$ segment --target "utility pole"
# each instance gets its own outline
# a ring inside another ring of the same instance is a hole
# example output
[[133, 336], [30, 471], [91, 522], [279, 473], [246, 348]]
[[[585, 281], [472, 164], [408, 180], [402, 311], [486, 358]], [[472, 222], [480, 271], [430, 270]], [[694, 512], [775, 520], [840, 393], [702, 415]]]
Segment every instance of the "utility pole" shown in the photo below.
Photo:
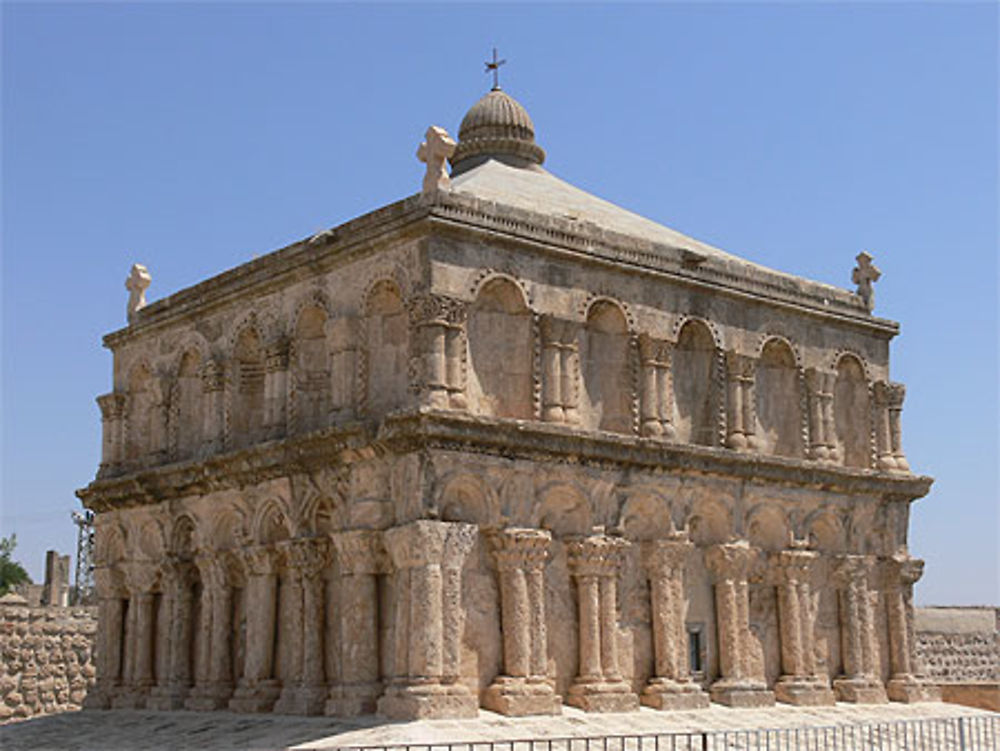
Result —
[[93, 572], [94, 516], [92, 510], [72, 511], [72, 518], [78, 529], [75, 578], [72, 601], [72, 605], [84, 605], [89, 604], [93, 594]]

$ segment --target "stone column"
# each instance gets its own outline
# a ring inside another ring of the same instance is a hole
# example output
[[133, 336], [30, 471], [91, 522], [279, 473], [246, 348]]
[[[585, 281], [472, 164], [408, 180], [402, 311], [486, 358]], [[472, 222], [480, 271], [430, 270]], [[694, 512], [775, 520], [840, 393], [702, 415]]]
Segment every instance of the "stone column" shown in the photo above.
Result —
[[510, 716], [561, 713], [561, 701], [547, 675], [547, 636], [545, 626], [544, 591], [544, 567], [551, 538], [550, 532], [536, 529], [507, 528], [494, 534], [489, 538], [498, 573], [504, 661], [503, 673], [496, 678], [484, 695], [483, 706], [489, 709]]
[[380, 678], [379, 641], [380, 625], [379, 616], [378, 575], [388, 572], [388, 560], [383, 545], [381, 532], [370, 530], [354, 530], [330, 535], [336, 552], [340, 575], [340, 599], [339, 621], [336, 630], [340, 656], [341, 674], [339, 682], [331, 685], [324, 712], [328, 715], [349, 716], [374, 713], [382, 687]]
[[809, 410], [810, 457], [824, 463], [837, 463], [837, 451], [835, 429], [833, 418], [833, 391], [836, 380], [836, 371], [810, 368], [805, 372]]
[[434, 409], [465, 408], [464, 386], [464, 338], [465, 304], [458, 300], [436, 295], [428, 295], [417, 299], [410, 305], [410, 316], [423, 368], [421, 389], [424, 403]]
[[839, 614], [842, 648], [843, 675], [834, 681], [834, 689], [840, 701], [863, 703], [885, 703], [887, 699], [885, 691], [878, 677], [877, 654], [874, 641], [874, 617], [868, 581], [873, 563], [872, 557], [860, 555], [844, 555], [837, 562], [833, 579], [839, 591]]
[[394, 568], [394, 673], [392, 682], [378, 703], [378, 713], [396, 719], [476, 717], [478, 710], [478, 700], [458, 678], [462, 629], [464, 625], [464, 613], [461, 598], [461, 567], [479, 532], [476, 525], [420, 520], [386, 531], [383, 539]]
[[150, 564], [135, 563], [126, 568], [126, 584], [129, 594], [129, 602], [126, 622], [125, 653], [125, 663], [122, 673], [123, 679], [121, 687], [111, 703], [114, 708], [131, 709], [144, 707], [149, 692], [154, 683], [153, 662], [153, 640], [155, 635], [154, 604], [153, 588], [156, 581], [156, 569]]
[[288, 635], [296, 647], [288, 652], [292, 655], [294, 680], [287, 680], [273, 711], [280, 713], [310, 715], [322, 713], [327, 694], [324, 651], [325, 613], [324, 581], [322, 575], [328, 563], [328, 541], [324, 538], [307, 538], [293, 540], [287, 543], [285, 552], [289, 569], [293, 571], [300, 597], [296, 601], [300, 616], [294, 619], [299, 630]]
[[881, 381], [873, 385], [873, 401], [876, 450], [877, 459], [876, 468], [890, 472], [909, 473], [909, 467], [901, 446], [901, 426], [900, 422], [902, 406], [905, 395], [905, 388], [903, 384]]
[[781, 650], [782, 674], [775, 687], [775, 695], [780, 701], [797, 705], [832, 705], [835, 700], [826, 675], [817, 674], [815, 656], [815, 615], [812, 603], [811, 576], [818, 556], [816, 552], [797, 548], [778, 552], [771, 557], [771, 567], [777, 578], [777, 596]]
[[168, 633], [168, 650], [165, 681], [161, 680], [147, 703], [148, 708], [162, 710], [175, 710], [183, 708], [185, 700], [191, 688], [192, 678], [190, 671], [191, 646], [193, 639], [193, 598], [194, 564], [171, 556], [164, 565], [165, 588], [169, 593], [168, 601], [170, 610]]
[[618, 664], [617, 641], [617, 578], [626, 541], [599, 533], [586, 537], [573, 540], [568, 543], [568, 562], [570, 571], [577, 584], [579, 616], [579, 674], [568, 691], [567, 702], [588, 711], [605, 712], [635, 711], [639, 705], [638, 698], [627, 681], [622, 680]]
[[124, 612], [125, 594], [120, 583], [120, 574], [108, 566], [97, 566], [94, 571], [94, 577], [98, 602], [98, 627], [95, 637], [96, 684], [88, 693], [84, 706], [93, 709], [108, 709], [122, 682], [122, 658], [125, 636]]
[[578, 407], [577, 382], [579, 367], [579, 355], [577, 337], [577, 325], [573, 322], [547, 315], [541, 317], [542, 416], [543, 420], [572, 424], [579, 422]]
[[208, 456], [223, 450], [224, 436], [223, 405], [224, 401], [225, 373], [222, 364], [214, 360], [208, 360], [203, 367], [201, 375], [204, 398], [203, 453]]
[[720, 678], [710, 688], [711, 700], [734, 707], [753, 707], [774, 705], [774, 693], [767, 689], [766, 682], [751, 656], [751, 636], [749, 628], [749, 598], [748, 581], [750, 570], [757, 553], [746, 541], [713, 545], [705, 552], [705, 563], [714, 581]]
[[233, 692], [231, 654], [231, 642], [233, 637], [232, 618], [232, 592], [225, 560], [222, 554], [212, 552], [199, 555], [194, 562], [198, 568], [202, 584], [198, 646], [196, 658], [196, 683], [185, 702], [185, 708], [201, 711], [210, 711], [226, 707]]
[[335, 421], [353, 412], [357, 388], [356, 360], [358, 336], [356, 318], [344, 316], [333, 319], [328, 324], [331, 368], [330, 401], [331, 418]]
[[687, 608], [684, 580], [687, 558], [693, 546], [684, 535], [676, 535], [670, 539], [648, 542], [643, 545], [643, 565], [650, 585], [652, 629], [654, 652], [654, 673], [641, 696], [641, 703], [659, 709], [690, 709], [703, 708], [709, 705], [708, 695], [691, 678], [685, 617]]
[[905, 386], [900, 383], [889, 383], [887, 391], [887, 407], [889, 445], [893, 460], [895, 472], [908, 473], [910, 469], [901, 445], [901, 414], [905, 393]]
[[674, 397], [672, 380], [671, 359], [673, 343], [654, 339], [646, 334], [640, 334], [639, 339], [639, 352], [641, 373], [640, 384], [640, 428], [642, 435], [672, 440], [677, 436], [673, 420]]
[[287, 411], [289, 356], [289, 342], [283, 338], [268, 344], [266, 349], [264, 387], [265, 417], [264, 430], [268, 439], [279, 438], [287, 433]]
[[271, 710], [280, 692], [280, 683], [274, 674], [274, 653], [277, 612], [277, 580], [278, 558], [271, 546], [259, 545], [242, 550], [243, 562], [247, 577], [246, 595], [247, 611], [246, 621], [247, 625], [244, 672], [229, 704], [231, 710], [241, 712], [266, 712]]
[[912, 593], [912, 586], [922, 577], [924, 562], [904, 554], [897, 554], [884, 562], [884, 592], [889, 631], [890, 661], [890, 678], [886, 687], [889, 699], [907, 703], [936, 700], [940, 700], [940, 689], [915, 675]]
[[727, 447], [739, 451], [751, 451], [759, 447], [755, 434], [756, 426], [756, 408], [754, 384], [756, 363], [755, 359], [731, 350], [725, 353], [725, 358], [727, 377]]
[[101, 411], [102, 421], [102, 458], [98, 473], [99, 478], [120, 473], [123, 459], [123, 420], [125, 408], [125, 395], [114, 392], [97, 397], [97, 401]]

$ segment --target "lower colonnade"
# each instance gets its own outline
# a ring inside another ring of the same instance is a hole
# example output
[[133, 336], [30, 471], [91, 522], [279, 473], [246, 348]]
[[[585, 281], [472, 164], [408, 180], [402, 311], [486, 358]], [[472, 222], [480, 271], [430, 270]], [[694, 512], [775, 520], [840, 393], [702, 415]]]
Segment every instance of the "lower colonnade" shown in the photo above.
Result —
[[[97, 684], [87, 701], [91, 707], [215, 710], [347, 716], [377, 712], [392, 718], [474, 717], [480, 706], [507, 715], [557, 714], [564, 702], [589, 711], [630, 711], [642, 705], [664, 710], [706, 708], [710, 700], [732, 706], [765, 706], [780, 701], [805, 706], [849, 702], [918, 701], [931, 697], [928, 687], [914, 674], [911, 587], [921, 574], [922, 562], [905, 556], [837, 555], [828, 563], [833, 575], [819, 585], [837, 588], [840, 675], [831, 680], [829, 668], [817, 664], [816, 568], [823, 555], [802, 545], [765, 553], [744, 540], [697, 547], [679, 532], [658, 540], [634, 541], [603, 532], [555, 540], [549, 530], [522, 528], [483, 530], [475, 524], [421, 520], [381, 531], [353, 530], [228, 550], [170, 556], [161, 563], [123, 561], [96, 569], [100, 611]], [[464, 571], [474, 548], [484, 550], [496, 580], [501, 655], [499, 672], [479, 691], [462, 649], [469, 607]], [[629, 552], [640, 567], [648, 599], [650, 664], [636, 669], [637, 652], [621, 653], [622, 570]], [[553, 551], [558, 542], [575, 618], [575, 676], [558, 683], [551, 654]], [[780, 676], [768, 680], [751, 625], [751, 587], [772, 587], [777, 608]], [[711, 587], [714, 617], [712, 645], [694, 641], [684, 618], [691, 585], [688, 567], [699, 555]], [[715, 669], [709, 674], [698, 655], [699, 644], [712, 652]], [[887, 632], [887, 682], [878, 639]]]

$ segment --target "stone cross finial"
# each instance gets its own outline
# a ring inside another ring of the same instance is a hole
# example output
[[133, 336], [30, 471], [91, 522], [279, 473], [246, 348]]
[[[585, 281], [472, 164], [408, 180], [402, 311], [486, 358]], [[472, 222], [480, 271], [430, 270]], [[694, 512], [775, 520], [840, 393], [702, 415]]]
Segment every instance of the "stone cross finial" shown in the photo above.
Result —
[[446, 190], [450, 188], [450, 179], [446, 167], [446, 161], [455, 151], [456, 143], [449, 135], [445, 129], [438, 126], [430, 126], [425, 135], [425, 141], [420, 144], [417, 153], [418, 160], [426, 163], [427, 169], [424, 177], [422, 189], [425, 194], [437, 190]]
[[858, 285], [856, 291], [870, 312], [874, 307], [874, 295], [873, 284], [881, 277], [881, 271], [872, 264], [873, 257], [868, 253], [863, 251], [856, 256], [857, 265], [852, 271], [852, 282]]
[[129, 322], [131, 322], [138, 311], [146, 306], [145, 292], [151, 282], [151, 276], [144, 265], [136, 263], [132, 266], [129, 277], [125, 280], [125, 286], [129, 293], [127, 312]]

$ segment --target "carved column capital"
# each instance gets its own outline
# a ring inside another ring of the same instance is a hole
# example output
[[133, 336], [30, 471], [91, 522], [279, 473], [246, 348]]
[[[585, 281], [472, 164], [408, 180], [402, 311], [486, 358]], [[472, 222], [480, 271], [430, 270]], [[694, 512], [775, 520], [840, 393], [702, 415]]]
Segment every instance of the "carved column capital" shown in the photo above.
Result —
[[778, 577], [778, 582], [792, 584], [808, 581], [819, 554], [815, 551], [799, 549], [789, 549], [771, 553], [770, 560], [773, 569]]
[[126, 395], [118, 392], [112, 392], [97, 397], [97, 402], [101, 411], [102, 419], [108, 421], [118, 420], [122, 418], [124, 414], [126, 402]]
[[249, 576], [265, 576], [277, 574], [279, 560], [276, 552], [271, 546], [263, 545], [258, 545], [241, 549], [240, 554], [244, 568]]
[[321, 574], [329, 562], [329, 541], [324, 538], [301, 538], [289, 541], [286, 550], [288, 565], [306, 578], [313, 578]]
[[571, 572], [578, 576], [610, 576], [615, 575], [622, 559], [622, 553], [629, 544], [626, 540], [601, 534], [569, 540], [567, 547], [568, 561]]
[[97, 566], [94, 570], [94, 580], [97, 593], [99, 598], [103, 599], [114, 598], [124, 598], [127, 594], [127, 590], [124, 583], [124, 578], [121, 570], [113, 566]]
[[922, 577], [924, 566], [924, 560], [904, 555], [895, 555], [885, 561], [883, 573], [883, 583], [886, 589], [897, 589], [912, 586]]
[[751, 547], [746, 540], [733, 543], [716, 544], [708, 548], [705, 553], [705, 564], [715, 582], [748, 579], [750, 575], [757, 556], [757, 550]]
[[727, 375], [733, 380], [750, 381], [754, 380], [757, 360], [754, 357], [740, 353], [734, 350], [727, 350], [724, 357], [725, 361]]
[[871, 556], [855, 554], [847, 554], [837, 557], [833, 573], [833, 581], [841, 588], [845, 588], [858, 581], [866, 581], [874, 564], [874, 558]]
[[144, 562], [131, 562], [124, 567], [125, 579], [125, 585], [129, 592], [133, 595], [141, 594], [150, 592], [156, 583], [159, 573], [155, 564]]
[[497, 567], [501, 571], [514, 569], [531, 570], [540, 569], [546, 560], [551, 539], [551, 533], [540, 529], [518, 528], [508, 528], [491, 533], [489, 539]]
[[471, 547], [478, 532], [477, 525], [426, 520], [418, 520], [402, 526], [391, 528], [384, 533], [385, 544], [395, 569], [403, 569], [438, 564], [445, 568], [453, 567], [457, 562], [459, 566], [465, 555]]
[[382, 533], [374, 530], [353, 530], [351, 531], [333, 533], [330, 537], [335, 548], [341, 573], [355, 575], [365, 574], [372, 575], [389, 572], [388, 557], [382, 541]]
[[290, 344], [287, 339], [281, 338], [267, 344], [265, 355], [265, 368], [266, 372], [273, 372], [287, 370], [289, 366]]
[[640, 333], [638, 337], [638, 344], [640, 359], [645, 364], [659, 365], [663, 367], [669, 366], [674, 343], [668, 340], [654, 338], [649, 333]]
[[412, 298], [408, 306], [408, 310], [411, 323], [416, 326], [435, 325], [453, 327], [463, 326], [466, 319], [468, 306], [466, 302], [458, 299], [436, 294], [427, 294]]
[[669, 539], [650, 541], [643, 544], [642, 551], [643, 565], [649, 577], [662, 576], [670, 576], [680, 572], [684, 569], [687, 558], [694, 546], [684, 535]]

